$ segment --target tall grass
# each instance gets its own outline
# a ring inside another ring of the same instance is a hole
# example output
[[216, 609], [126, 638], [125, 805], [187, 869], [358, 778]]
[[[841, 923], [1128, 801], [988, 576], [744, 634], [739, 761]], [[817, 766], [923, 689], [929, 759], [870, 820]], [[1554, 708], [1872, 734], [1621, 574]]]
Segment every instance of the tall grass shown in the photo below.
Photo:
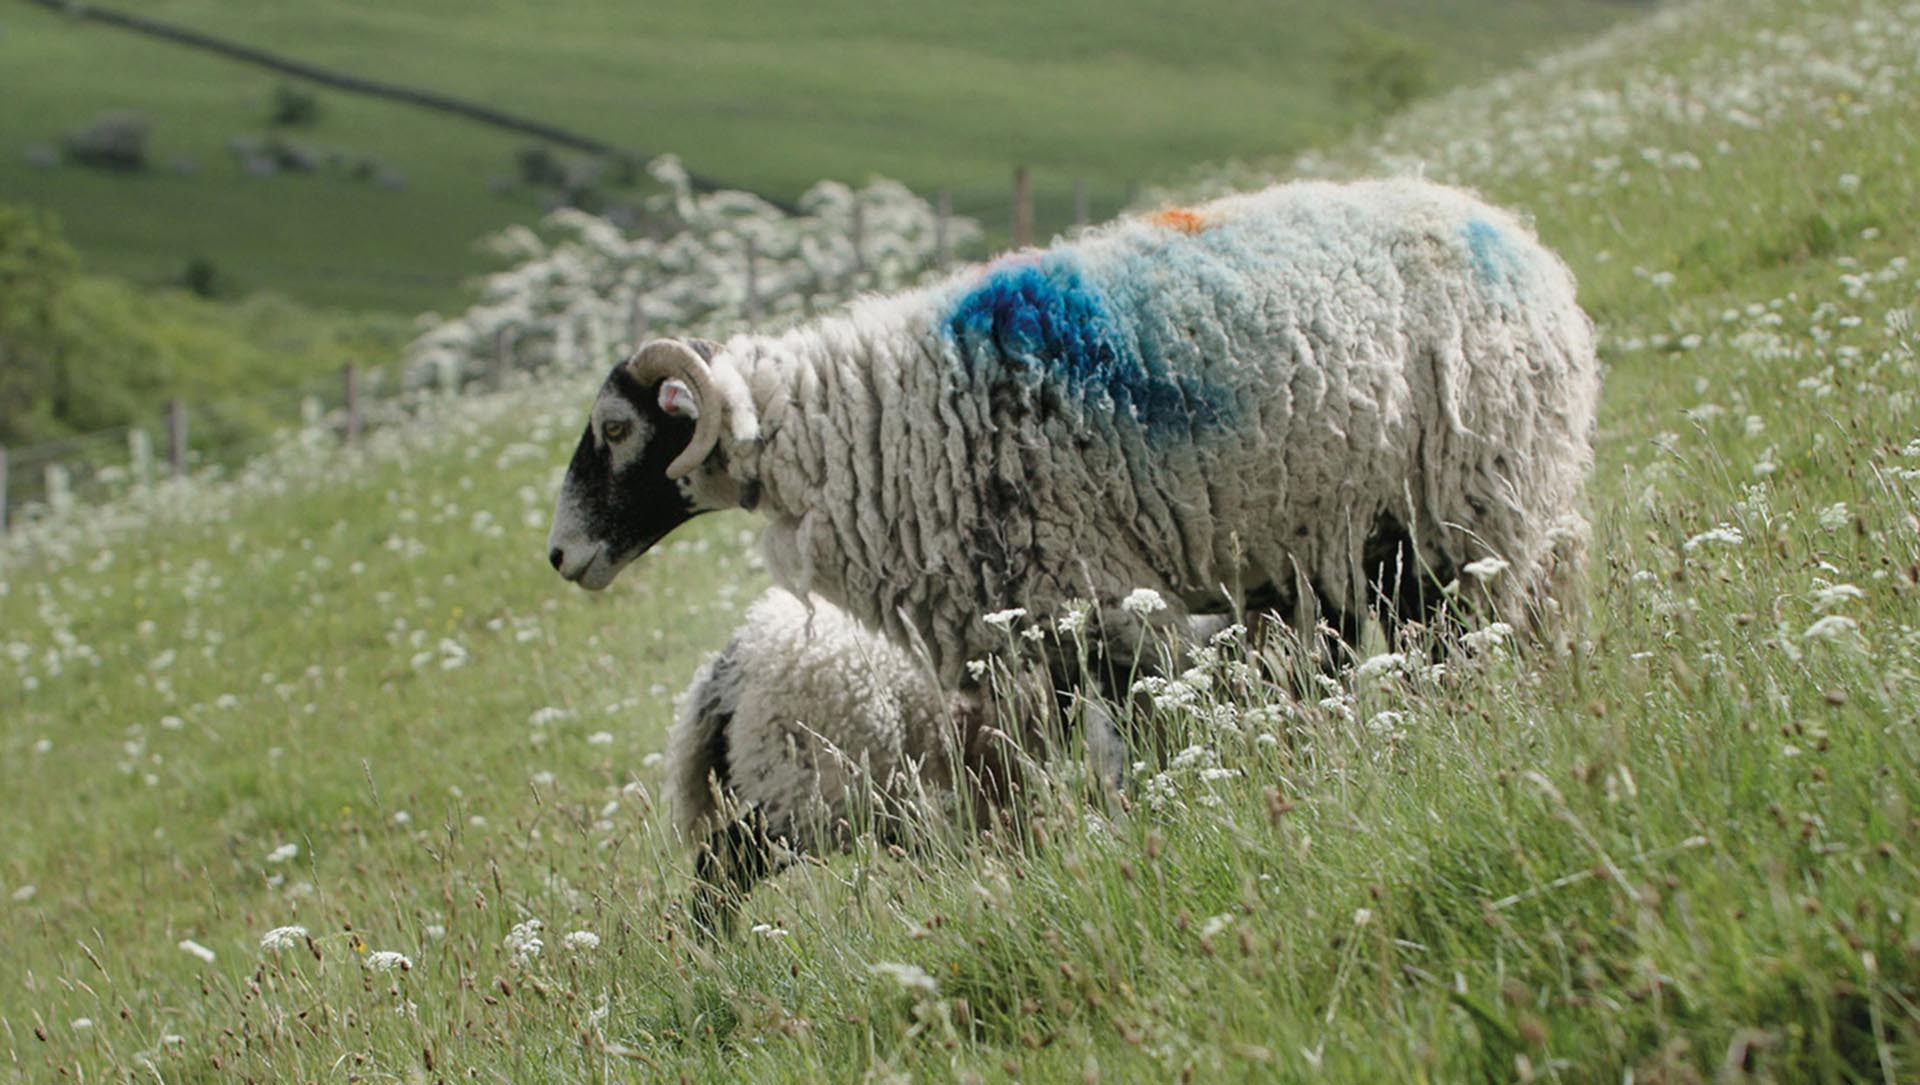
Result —
[[803, 863], [753, 895], [731, 942], [701, 944], [683, 919], [688, 863], [655, 808], [669, 698], [764, 582], [735, 518], [697, 524], [601, 598], [560, 590], [538, 554], [554, 481], [591, 389], [546, 387], [474, 401], [345, 457], [313, 438], [227, 482], [170, 487], [12, 540], [0, 554], [0, 790], [10, 798], [0, 857], [0, 1062], [15, 1079], [769, 1080], [1910, 1081], [1920, 1009], [1920, 749], [1915, 588], [1920, 576], [1920, 427], [1916, 421], [1913, 117], [1920, 8], [1879, 0], [1691, 4], [1525, 74], [1445, 99], [1367, 140], [1283, 169], [1365, 173], [1410, 160], [1528, 210], [1579, 271], [1608, 359], [1587, 627], [1570, 654], [1517, 653], [1493, 635], [1439, 663], [1381, 654], [1296, 695], [1248, 678], [1253, 650], [1234, 637], [1118, 712], [1164, 736], [1124, 805], [1089, 802], [1069, 771], [1029, 788], [1020, 821]]

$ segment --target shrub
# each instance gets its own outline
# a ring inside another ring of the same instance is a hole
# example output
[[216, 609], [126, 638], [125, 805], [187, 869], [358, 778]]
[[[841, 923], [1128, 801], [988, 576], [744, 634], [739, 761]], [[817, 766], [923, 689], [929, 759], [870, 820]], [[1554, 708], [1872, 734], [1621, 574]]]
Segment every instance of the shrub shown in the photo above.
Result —
[[1362, 27], [1350, 32], [1347, 44], [1339, 56], [1336, 85], [1341, 97], [1360, 105], [1372, 113], [1384, 115], [1396, 112], [1427, 92], [1433, 84], [1431, 50], [1419, 42], [1370, 27]]
[[102, 114], [88, 127], [64, 134], [63, 147], [68, 158], [79, 164], [95, 168], [135, 173], [147, 168], [147, 140], [152, 126], [144, 115], [135, 111], [121, 110]]
[[50, 216], [31, 210], [0, 205], [0, 443], [12, 443], [44, 433], [58, 391], [59, 363], [68, 337], [62, 315], [66, 297], [77, 270], [77, 259]]
[[310, 91], [295, 84], [283, 82], [274, 87], [269, 104], [268, 123], [277, 126], [311, 126], [317, 122], [321, 113], [321, 107], [318, 97]]

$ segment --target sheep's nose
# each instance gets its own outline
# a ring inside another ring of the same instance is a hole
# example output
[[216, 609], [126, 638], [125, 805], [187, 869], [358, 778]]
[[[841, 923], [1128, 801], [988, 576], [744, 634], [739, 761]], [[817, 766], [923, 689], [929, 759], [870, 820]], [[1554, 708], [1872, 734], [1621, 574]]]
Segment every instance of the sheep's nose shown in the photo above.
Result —
[[549, 559], [551, 564], [556, 571], [560, 569], [564, 560], [564, 553], [562, 549], [558, 547], [554, 547], [550, 550]]

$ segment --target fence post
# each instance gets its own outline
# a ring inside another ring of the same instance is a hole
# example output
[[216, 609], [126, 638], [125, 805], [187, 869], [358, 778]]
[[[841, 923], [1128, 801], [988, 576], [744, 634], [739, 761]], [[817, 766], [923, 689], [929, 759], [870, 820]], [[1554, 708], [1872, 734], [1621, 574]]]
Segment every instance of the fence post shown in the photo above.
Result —
[[8, 456], [5, 446], [0, 446], [0, 536], [8, 532], [10, 526], [8, 496]]
[[508, 327], [502, 327], [496, 332], [495, 354], [491, 385], [496, 389], [504, 386], [509, 371], [513, 342], [512, 330]]
[[1076, 178], [1074, 182], [1073, 202], [1075, 226], [1082, 228], [1088, 227], [1090, 218], [1088, 182], [1083, 178]]
[[137, 484], [144, 486], [152, 482], [153, 452], [151, 438], [147, 430], [139, 427], [133, 427], [128, 430], [128, 451], [131, 474]]
[[1013, 186], [1012, 233], [1012, 246], [1017, 249], [1032, 246], [1034, 227], [1031, 176], [1028, 166], [1023, 165], [1015, 168]]
[[350, 362], [345, 365], [343, 374], [345, 421], [345, 442], [350, 446], [359, 444], [362, 428], [362, 421], [360, 401], [360, 370], [357, 363]]
[[935, 227], [935, 255], [937, 267], [944, 267], [951, 261], [950, 242], [951, 197], [948, 188], [938, 189], [936, 205], [937, 209]]
[[850, 235], [854, 258], [855, 273], [860, 274], [866, 272], [866, 263], [864, 253], [864, 209], [856, 192], [851, 210]]
[[168, 410], [169, 459], [170, 472], [173, 478], [183, 477], [186, 470], [188, 435], [188, 424], [187, 413], [184, 403], [180, 398], [169, 399]]

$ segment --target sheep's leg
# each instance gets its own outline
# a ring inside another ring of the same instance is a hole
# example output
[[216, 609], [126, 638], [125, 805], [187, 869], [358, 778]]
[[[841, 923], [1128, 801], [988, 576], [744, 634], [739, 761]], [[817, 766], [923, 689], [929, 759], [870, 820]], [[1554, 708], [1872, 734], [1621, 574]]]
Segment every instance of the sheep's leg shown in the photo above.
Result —
[[768, 832], [765, 818], [759, 807], [750, 807], [737, 819], [711, 834], [698, 850], [695, 862], [695, 889], [688, 909], [696, 925], [710, 938], [722, 938], [730, 935], [741, 903], [758, 882], [775, 873], [791, 862], [779, 854]]

